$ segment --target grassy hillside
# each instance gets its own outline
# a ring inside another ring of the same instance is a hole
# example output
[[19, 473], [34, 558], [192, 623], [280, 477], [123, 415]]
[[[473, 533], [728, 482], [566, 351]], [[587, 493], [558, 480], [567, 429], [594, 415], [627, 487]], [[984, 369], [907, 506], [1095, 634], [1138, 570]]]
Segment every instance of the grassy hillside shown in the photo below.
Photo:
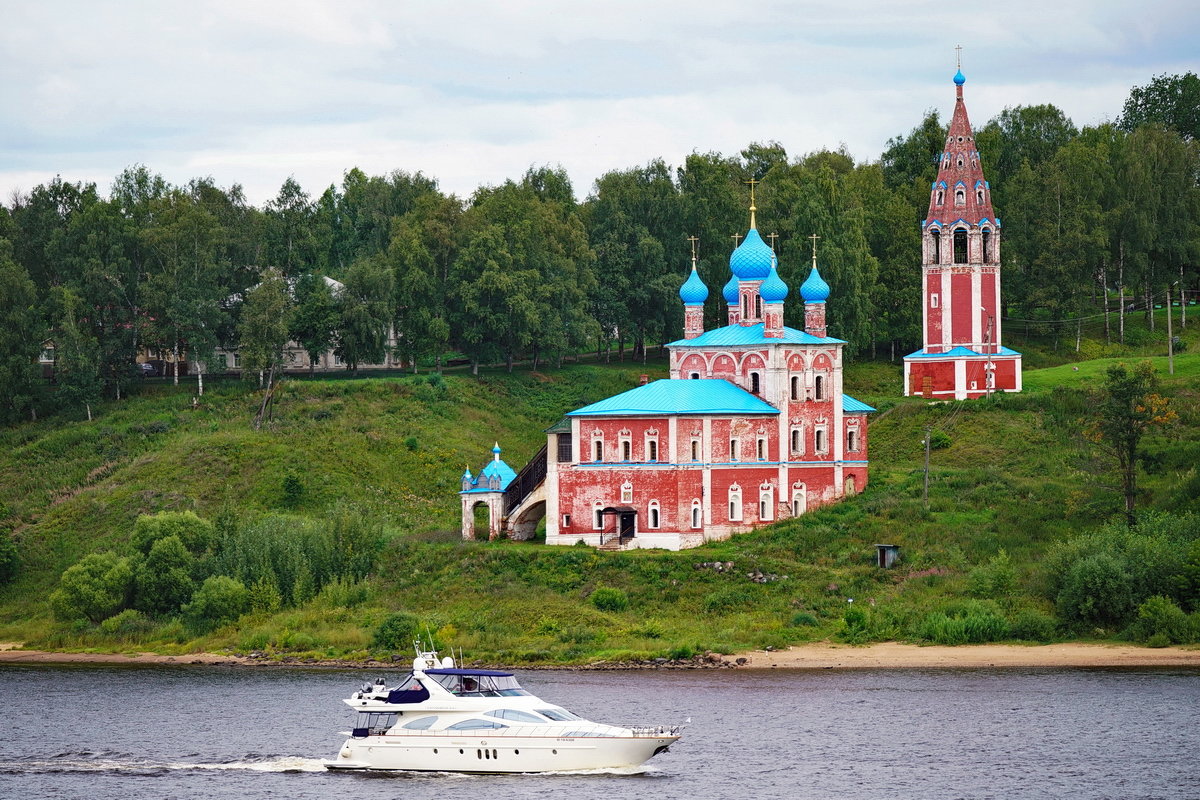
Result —
[[[664, 375], [664, 365], [572, 365], [552, 371], [287, 381], [282, 388], [273, 421], [259, 433], [249, 426], [259, 396], [241, 383], [215, 381], [195, 407], [190, 388], [152, 382], [135, 398], [100, 409], [94, 422], [55, 418], [0, 431], [0, 516], [16, 541], [22, 564], [16, 581], [0, 590], [0, 639], [61, 648], [263, 651], [325, 657], [366, 657], [380, 623], [396, 612], [409, 612], [442, 641], [484, 660], [531, 663], [689, 655], [707, 649], [728, 652], [822, 638], [930, 638], [939, 618], [1003, 618], [1002, 639], [1066, 636], [1048, 597], [1043, 562], [1053, 544], [1116, 515], [1120, 501], [1080, 431], [1084, 390], [1100, 385], [1109, 359], [1078, 361], [1028, 342], [1033, 361], [1053, 365], [1025, 372], [1026, 393], [965, 403], [931, 403], [895, 397], [901, 369], [888, 362], [861, 362], [849, 368], [846, 391], [881, 409], [871, 425], [869, 489], [844, 503], [725, 542], [677, 554], [658, 552], [599, 553], [587, 548], [549, 548], [533, 543], [459, 541], [457, 487], [463, 468], [479, 469], [497, 438], [516, 469], [545, 441], [542, 432], [566, 411], [636, 385], [639, 374]], [[351, 513], [382, 523], [386, 542], [371, 578], [353, 585], [338, 583], [288, 609], [256, 611], [212, 632], [198, 633], [170, 615], [111, 629], [54, 620], [47, 599], [63, 570], [90, 552], [129, 553], [134, 520], [163, 510], [187, 510], [243, 528], [270, 516], [285, 530]], [[1145, 507], [1194, 509], [1194, 466], [1200, 459], [1200, 351], [1193, 329], [1170, 377], [1163, 358], [1154, 359], [1180, 420], [1146, 439]], [[932, 457], [928, 509], [922, 501], [923, 431], [929, 425], [945, 435]], [[872, 565], [876, 542], [901, 544], [903, 557], [898, 569], [883, 572]], [[1007, 569], [1013, 578], [1003, 591], [979, 591], [980, 582]], [[851, 598], [867, 611], [861, 624], [845, 617]]]

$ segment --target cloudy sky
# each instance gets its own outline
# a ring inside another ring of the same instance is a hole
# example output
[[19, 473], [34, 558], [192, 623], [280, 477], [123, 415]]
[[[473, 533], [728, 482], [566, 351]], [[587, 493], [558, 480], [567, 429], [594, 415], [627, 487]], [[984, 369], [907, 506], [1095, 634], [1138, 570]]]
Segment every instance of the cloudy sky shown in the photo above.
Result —
[[954, 46], [962, 43], [968, 107], [977, 126], [1013, 104], [1055, 103], [1081, 126], [1116, 117], [1130, 88], [1158, 75], [1200, 69], [1200, 4], [1192, 0], [1052, 0], [958, 4], [887, 0], [820, 2], [672, 0], [446, 0], [437, 3], [408, 0], [109, 0], [0, 0], [0, 203], [54, 176], [96, 182], [106, 195], [114, 175], [139, 162], [176, 184], [208, 175], [224, 186], [241, 182], [251, 203], [262, 204], [292, 175], [314, 196], [356, 165], [369, 174], [418, 169], [458, 195], [520, 175], [532, 164], [563, 165], [583, 198], [598, 175], [660, 157], [676, 165], [691, 151], [734, 153], [753, 141], [777, 140], [793, 155], [844, 144], [859, 161], [877, 159], [887, 139], [914, 128], [928, 108], [948, 114], [953, 100]]

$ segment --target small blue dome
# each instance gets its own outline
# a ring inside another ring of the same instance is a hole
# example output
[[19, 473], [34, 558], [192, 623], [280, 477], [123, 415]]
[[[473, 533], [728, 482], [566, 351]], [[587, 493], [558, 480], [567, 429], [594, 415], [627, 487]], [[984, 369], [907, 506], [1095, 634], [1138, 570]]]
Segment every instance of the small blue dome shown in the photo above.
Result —
[[735, 250], [730, 258], [730, 266], [733, 274], [742, 280], [760, 280], [766, 278], [769, 272], [774, 254], [770, 247], [763, 241], [756, 229], [751, 228], [747, 234], [745, 239]]
[[777, 272], [776, 265], [772, 263], [769, 275], [760, 286], [759, 293], [762, 299], [766, 303], [778, 303], [783, 301], [789, 293], [789, 289], [785, 282], [781, 279]]
[[816, 266], [814, 265], [809, 276], [800, 288], [801, 295], [806, 303], [823, 303], [828, 299], [830, 292], [830, 286], [822, 279]]
[[497, 455], [497, 456], [501, 453], [501, 449], [497, 442], [492, 449], [493, 454]]
[[709, 292], [707, 287], [700, 278], [694, 266], [693, 266], [690, 276], [681, 287], [679, 291], [679, 296], [685, 305], [702, 305], [707, 299]]
[[956, 73], [953, 80], [956, 85], [961, 86], [965, 83], [966, 80], [960, 69]]
[[728, 305], [732, 306], [738, 304], [739, 300], [739, 284], [737, 276], [732, 276], [723, 289], [723, 296]]

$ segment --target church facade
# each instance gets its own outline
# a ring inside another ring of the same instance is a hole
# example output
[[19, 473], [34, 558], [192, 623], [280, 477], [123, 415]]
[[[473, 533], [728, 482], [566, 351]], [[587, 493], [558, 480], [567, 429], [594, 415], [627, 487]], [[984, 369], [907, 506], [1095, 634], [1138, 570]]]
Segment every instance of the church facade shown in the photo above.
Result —
[[867, 419], [873, 409], [843, 393], [843, 341], [827, 335], [824, 309], [831, 290], [817, 269], [815, 250], [811, 272], [799, 291], [804, 305], [804, 331], [782, 325], [789, 288], [779, 276], [775, 254], [756, 231], [753, 202], [749, 232], [730, 257], [731, 277], [723, 290], [729, 324], [705, 331], [703, 308], [709, 293], [694, 267], [679, 293], [684, 306], [684, 338], [669, 344], [670, 375], [574, 411], [547, 432], [547, 447], [519, 473], [504, 481], [497, 450], [488, 475], [463, 474], [463, 537], [475, 538], [474, 508], [491, 502], [501, 518], [490, 516], [489, 534], [529, 538], [544, 514], [547, 544], [681, 549], [716, 540], [825, 505], [862, 490], [867, 481]]
[[992, 206], [991, 189], [984, 176], [963, 96], [964, 77], [960, 69], [955, 76], [956, 102], [922, 230], [922, 317], [923, 347], [904, 358], [904, 395], [943, 399], [969, 399], [1000, 391], [1021, 392], [1021, 354], [1001, 344], [1000, 287], [1001, 224]]

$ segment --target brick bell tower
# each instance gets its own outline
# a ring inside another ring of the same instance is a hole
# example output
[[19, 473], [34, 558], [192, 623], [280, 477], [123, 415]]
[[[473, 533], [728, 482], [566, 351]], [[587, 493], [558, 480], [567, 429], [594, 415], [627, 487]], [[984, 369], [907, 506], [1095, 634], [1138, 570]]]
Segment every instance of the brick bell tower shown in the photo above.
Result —
[[990, 187], [984, 176], [963, 96], [964, 77], [960, 68], [954, 77], [956, 101], [936, 179], [932, 186], [928, 213], [922, 224], [922, 312], [923, 348], [904, 358], [904, 394], [956, 400], [979, 397], [998, 391], [1016, 392], [1021, 390], [1021, 354], [1001, 345], [1000, 292], [1001, 225], [992, 206]]

